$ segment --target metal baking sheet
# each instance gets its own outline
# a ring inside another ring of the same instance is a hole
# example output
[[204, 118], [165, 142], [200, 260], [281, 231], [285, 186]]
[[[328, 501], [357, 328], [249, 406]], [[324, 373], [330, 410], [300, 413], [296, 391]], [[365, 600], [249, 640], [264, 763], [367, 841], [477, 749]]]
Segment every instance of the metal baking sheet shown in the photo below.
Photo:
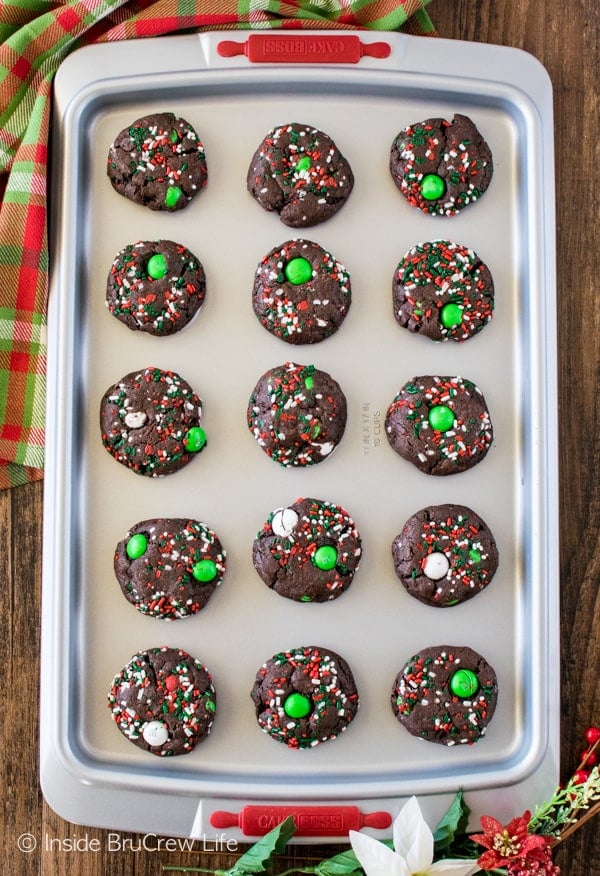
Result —
[[[553, 131], [550, 82], [539, 62], [515, 49], [377, 33], [392, 48], [388, 58], [363, 57], [358, 64], [253, 64], [245, 57], [219, 57], [219, 33], [84, 48], [63, 63], [55, 84], [53, 257], [49, 321], [48, 419], [43, 612], [41, 782], [49, 803], [67, 819], [93, 825], [180, 835], [211, 835], [210, 813], [218, 809], [240, 810], [244, 804], [354, 804], [396, 813], [404, 797], [417, 793], [428, 811], [439, 812], [461, 785], [475, 814], [492, 805], [499, 817], [533, 801], [555, 784], [558, 770], [558, 590]], [[110, 719], [105, 700], [113, 676], [138, 649], [164, 644], [185, 648], [209, 667], [217, 689], [218, 713], [210, 738], [188, 756], [156, 759], [126, 742]], [[140, 478], [115, 463], [100, 445], [98, 403], [105, 389], [127, 372], [150, 365], [174, 369], [187, 379], [203, 399], [209, 446], [188, 467], [163, 479]], [[133, 523], [154, 516], [195, 516], [216, 530], [228, 552], [227, 575], [205, 609], [193, 618], [167, 623], [141, 615], [123, 599], [111, 569], [114, 546]], [[336, 501], [350, 511], [363, 537], [363, 560], [350, 590], [331, 604], [300, 604], [280, 598], [262, 584], [251, 564], [251, 542], [269, 512], [304, 495]], [[353, 669], [361, 697], [359, 716], [340, 739], [300, 753], [273, 742], [256, 725], [249, 693], [255, 672], [274, 652], [306, 644], [323, 644], [343, 654]], [[486, 737], [476, 745], [448, 748], [415, 740], [396, 722], [388, 703], [393, 679], [407, 658], [423, 646], [466, 644], [481, 652], [498, 671], [499, 705]], [[384, 413], [401, 384], [424, 373], [459, 374], [476, 382], [487, 398], [496, 436], [486, 460], [466, 473], [443, 478], [426, 476], [392, 452], [384, 435]], [[461, 606], [438, 611], [409, 598], [393, 572], [390, 545], [409, 515], [426, 505], [453, 501], [470, 505], [488, 522], [499, 544], [500, 567], [490, 588]], [[475, 249], [494, 274], [497, 305], [492, 323], [465, 344], [435, 344], [400, 329], [391, 312], [391, 278], [398, 260], [414, 243], [444, 236]], [[344, 209], [325, 224], [297, 232], [261, 210], [244, 189], [249, 158], [268, 129], [287, 120], [305, 122], [329, 132], [353, 166], [356, 187]], [[348, 399], [348, 424], [342, 443], [325, 463], [298, 471], [283, 470], [260, 451], [245, 424], [246, 401], [260, 373], [286, 360], [316, 364], [338, 379]], [[326, 247], [350, 270], [354, 303], [338, 334], [313, 347], [292, 347], [266, 333], [252, 313], [250, 294], [255, 265], [274, 245], [302, 235]], [[456, 112], [470, 114], [492, 147], [496, 175], [481, 201], [451, 219], [426, 216], [410, 208], [395, 188], [387, 169], [391, 140], [404, 125], [432, 116], [450, 117]], [[168, 108], [193, 123], [207, 150], [209, 186], [184, 212], [154, 214], [116, 195], [104, 174], [107, 149], [116, 133], [139, 115]], [[161, 237], [180, 240], [201, 258], [207, 277], [207, 302], [192, 324], [175, 336], [159, 339], [132, 333], [108, 315], [104, 302], [105, 280], [113, 257], [126, 243]]]

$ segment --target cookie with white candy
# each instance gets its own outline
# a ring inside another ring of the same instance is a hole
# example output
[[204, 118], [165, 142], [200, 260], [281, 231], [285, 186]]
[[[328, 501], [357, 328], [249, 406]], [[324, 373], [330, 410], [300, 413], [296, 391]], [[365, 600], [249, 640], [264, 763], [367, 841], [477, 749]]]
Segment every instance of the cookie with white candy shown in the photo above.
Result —
[[353, 520], [345, 509], [331, 502], [312, 498], [299, 498], [292, 505], [273, 510], [254, 540], [252, 556], [255, 569], [266, 585], [281, 596], [300, 602], [324, 602], [336, 599], [348, 589], [358, 568], [362, 553], [361, 537]]
[[152, 367], [128, 373], [105, 391], [100, 404], [100, 423], [102, 443], [114, 459], [137, 474], [154, 477], [173, 473], [188, 464], [206, 446], [206, 435], [202, 426], [202, 401], [188, 382], [176, 372]]
[[112, 717], [121, 733], [134, 745], [157, 756], [174, 756], [190, 752], [210, 734], [216, 711], [216, 691], [210, 674], [202, 663], [183, 650], [164, 646], [153, 648], [134, 654], [132, 658], [114, 678], [108, 696], [108, 704]]
[[392, 555], [395, 572], [409, 594], [425, 604], [437, 607], [454, 606], [474, 597], [490, 584], [498, 567], [498, 548], [490, 528], [476, 512], [464, 505], [442, 504], [421, 509], [410, 517], [392, 543]]

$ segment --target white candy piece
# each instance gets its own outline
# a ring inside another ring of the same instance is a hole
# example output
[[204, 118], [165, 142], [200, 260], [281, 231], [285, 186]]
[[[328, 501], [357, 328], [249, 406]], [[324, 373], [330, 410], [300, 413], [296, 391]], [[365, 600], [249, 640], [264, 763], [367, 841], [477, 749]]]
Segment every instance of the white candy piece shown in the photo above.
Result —
[[163, 745], [169, 737], [168, 727], [162, 721], [150, 721], [143, 726], [142, 735], [147, 744], [154, 747]]
[[438, 551], [427, 556], [423, 569], [425, 576], [432, 580], [436, 581], [445, 577], [450, 567], [450, 564], [445, 554]]
[[299, 519], [297, 514], [292, 508], [281, 508], [275, 512], [271, 522], [271, 527], [274, 534], [281, 537], [287, 537], [291, 535]]
[[326, 456], [330, 454], [333, 450], [334, 446], [333, 442], [329, 442], [321, 443], [313, 442], [313, 446], [319, 448], [319, 452], [321, 456]]
[[146, 424], [148, 417], [146, 413], [142, 411], [138, 411], [136, 412], [128, 412], [125, 416], [124, 421], [126, 426], [135, 429], [140, 428]]

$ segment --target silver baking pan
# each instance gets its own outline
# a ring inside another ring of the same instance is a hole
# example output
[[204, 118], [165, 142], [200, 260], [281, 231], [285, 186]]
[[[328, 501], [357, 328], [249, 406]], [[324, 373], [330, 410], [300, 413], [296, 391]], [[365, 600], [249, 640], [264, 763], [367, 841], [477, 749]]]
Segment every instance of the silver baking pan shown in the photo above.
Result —
[[[181, 36], [84, 48], [65, 60], [56, 79], [53, 150], [52, 270], [50, 304], [41, 702], [41, 786], [50, 805], [68, 820], [97, 826], [208, 838], [224, 823], [226, 836], [243, 840], [263, 831], [290, 805], [307, 814], [299, 840], [341, 840], [361, 813], [384, 812], [393, 818], [406, 796], [417, 794], [431, 819], [442, 811], [460, 785], [476, 817], [487, 809], [500, 818], [532, 804], [554, 786], [558, 772], [558, 574], [554, 196], [552, 93], [547, 74], [536, 60], [517, 49], [389, 34], [293, 34], [252, 44], [248, 32]], [[105, 702], [112, 678], [137, 650], [161, 644], [185, 648], [209, 667], [217, 689], [218, 712], [211, 736], [192, 753], [178, 758], [157, 758], [132, 746], [115, 728]], [[141, 478], [114, 462], [100, 444], [98, 404], [105, 389], [127, 372], [150, 365], [174, 369], [187, 379], [203, 399], [208, 446], [186, 469], [161, 479]], [[194, 617], [168, 623], [141, 615], [123, 599], [112, 570], [113, 549], [132, 523], [154, 516], [191, 516], [216, 530], [229, 554], [226, 578], [204, 610]], [[350, 590], [339, 599], [322, 605], [293, 603], [265, 588], [251, 565], [251, 543], [269, 512], [304, 495], [336, 501], [351, 513], [363, 537], [364, 557]], [[255, 672], [274, 652], [306, 644], [327, 645], [345, 656], [354, 672], [362, 701], [358, 717], [339, 739], [306, 751], [289, 750], [259, 731], [249, 694]], [[392, 452], [383, 432], [384, 413], [400, 386], [416, 374], [458, 374], [476, 382], [487, 398], [496, 434], [487, 458], [468, 472], [444, 478], [426, 476]], [[479, 744], [448, 748], [414, 739], [395, 720], [388, 703], [394, 677], [411, 653], [435, 644], [470, 645], [496, 668], [500, 690], [497, 713]], [[436, 344], [403, 331], [392, 318], [391, 279], [398, 260], [413, 244], [444, 236], [475, 249], [493, 272], [497, 305], [492, 323], [465, 344]], [[426, 505], [444, 502], [467, 503], [489, 523], [499, 545], [500, 565], [493, 583], [473, 600], [451, 609], [433, 609], [410, 598], [395, 576], [389, 546], [409, 515]], [[349, 160], [357, 180], [351, 198], [334, 219], [298, 234], [259, 208], [244, 188], [249, 158], [268, 129], [287, 120], [305, 122], [329, 132]], [[284, 470], [260, 452], [245, 424], [246, 404], [256, 380], [266, 369], [289, 359], [326, 369], [339, 381], [348, 399], [348, 426], [341, 444], [325, 463], [302, 470]], [[266, 333], [252, 313], [250, 295], [255, 266], [269, 249], [291, 237], [306, 236], [329, 249], [351, 272], [354, 303], [338, 334], [310, 348], [291, 347]], [[454, 218], [428, 217], [410, 208], [398, 192], [387, 169], [391, 141], [402, 127], [430, 116], [451, 117], [456, 111], [472, 116], [493, 150], [496, 173], [486, 196]], [[180, 240], [202, 259], [207, 277], [207, 301], [195, 321], [176, 336], [158, 339], [132, 333], [107, 314], [104, 283], [114, 254], [128, 242], [162, 237]], [[192, 122], [206, 147], [210, 183], [182, 212], [162, 216], [132, 204], [113, 192], [105, 173], [107, 149], [118, 131], [146, 112], [169, 109]]]

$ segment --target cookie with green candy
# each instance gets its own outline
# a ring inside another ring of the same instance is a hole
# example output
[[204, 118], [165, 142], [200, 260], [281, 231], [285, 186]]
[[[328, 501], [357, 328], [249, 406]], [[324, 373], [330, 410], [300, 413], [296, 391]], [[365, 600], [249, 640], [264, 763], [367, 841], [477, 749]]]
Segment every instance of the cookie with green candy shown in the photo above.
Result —
[[265, 136], [257, 148], [251, 160], [247, 174], [247, 189], [265, 211], [277, 212], [283, 224], [295, 228], [313, 226], [330, 218], [343, 207], [351, 193], [354, 183], [353, 173], [349, 163], [328, 134], [310, 125], [293, 122], [274, 127]]
[[345, 395], [339, 384], [330, 374], [311, 365], [286, 362], [267, 371], [261, 376], [252, 391], [247, 408], [247, 424], [256, 442], [266, 455], [282, 466], [302, 467], [321, 463], [326, 460], [339, 444], [345, 431], [347, 416], [347, 404]]
[[495, 711], [498, 697], [498, 683], [495, 671], [483, 656], [470, 647], [441, 645], [423, 649], [409, 658], [394, 680], [391, 695], [391, 708], [398, 721], [414, 736], [423, 740], [450, 746], [475, 743], [484, 736]]
[[395, 270], [392, 284], [393, 312], [398, 323], [413, 333], [417, 333], [436, 341], [452, 340], [462, 342], [479, 332], [491, 320], [494, 307], [494, 284], [490, 270], [473, 250], [448, 240], [434, 240], [413, 246], [400, 261]]
[[170, 112], [155, 112], [135, 120], [117, 134], [108, 151], [107, 174], [114, 189], [128, 199], [152, 210], [172, 212], [185, 208], [207, 185], [207, 166], [204, 146], [192, 125], [186, 120]]
[[391, 146], [389, 166], [393, 181], [410, 205], [430, 215], [453, 216], [480, 198], [488, 188], [493, 175], [493, 161], [491, 149], [473, 121], [467, 116], [456, 113], [451, 121], [441, 118], [430, 118], [407, 126], [396, 135]]
[[252, 297], [253, 309], [261, 325], [274, 335], [287, 343], [298, 345], [320, 342], [336, 332], [347, 315], [351, 302], [351, 288], [350, 275], [342, 263], [317, 243], [304, 239], [288, 240], [274, 248], [263, 257], [256, 269]]
[[254, 567], [265, 584], [279, 595], [302, 603], [330, 601], [337, 598], [348, 589], [359, 566], [362, 553], [361, 537], [353, 520], [345, 509], [331, 502], [312, 498], [299, 498], [289, 506], [278, 508], [271, 512], [254, 540], [252, 554]]
[[189, 753], [210, 734], [216, 712], [216, 692], [210, 673], [202, 663], [184, 650], [165, 646], [152, 648], [136, 653], [114, 678], [108, 694], [108, 704], [112, 717], [123, 736], [136, 746], [157, 756], [166, 757]]
[[100, 404], [100, 427], [103, 446], [114, 459], [137, 474], [154, 477], [173, 473], [190, 463], [206, 446], [206, 435], [202, 425], [202, 401], [186, 380], [176, 372], [153, 367], [149, 367], [127, 374], [105, 391]]
[[456, 504], [443, 504], [424, 508], [414, 514], [405, 522], [401, 531], [392, 541], [392, 555], [395, 572], [409, 594], [425, 604], [436, 607], [454, 606], [474, 597], [490, 584], [498, 568], [498, 549], [492, 532], [483, 519], [469, 507]]
[[160, 518], [141, 521], [132, 526], [116, 546], [114, 558], [114, 571], [124, 597], [143, 614], [156, 618], [171, 620], [188, 617], [201, 611], [223, 579], [226, 568], [226, 553], [216, 533], [204, 524], [196, 520], [183, 518]]
[[109, 313], [132, 330], [146, 333], [159, 337], [168, 336], [182, 329], [192, 320], [204, 302], [206, 290], [205, 274], [201, 262], [188, 248], [174, 241], [162, 239], [154, 241], [138, 241], [121, 249], [114, 258], [107, 278], [106, 301]]
[[356, 716], [359, 706], [359, 695], [351, 669], [345, 659], [329, 648], [311, 645], [287, 650], [276, 654], [264, 663], [257, 673], [251, 694], [259, 727], [273, 739], [293, 749], [307, 749], [336, 738], [347, 729]]
[[392, 448], [400, 455], [426, 474], [443, 476], [462, 472], [478, 464], [487, 455], [493, 440], [493, 427], [486, 401], [480, 389], [471, 381], [458, 376], [423, 375], [414, 377], [402, 386], [388, 408], [385, 420], [386, 436]]

